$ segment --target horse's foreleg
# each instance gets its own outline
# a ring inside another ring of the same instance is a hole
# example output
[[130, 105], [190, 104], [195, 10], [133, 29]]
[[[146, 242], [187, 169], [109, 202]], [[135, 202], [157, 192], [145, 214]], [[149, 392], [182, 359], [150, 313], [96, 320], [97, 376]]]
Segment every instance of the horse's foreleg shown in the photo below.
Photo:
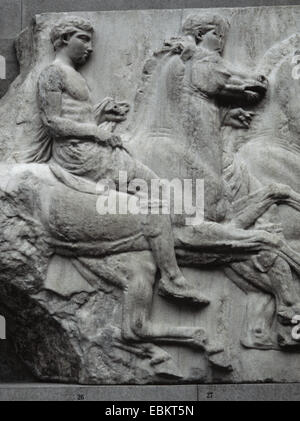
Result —
[[247, 291], [247, 283], [248, 283], [258, 289], [271, 294], [275, 297], [278, 317], [285, 323], [290, 323], [294, 315], [300, 314], [300, 297], [296, 290], [295, 284], [289, 263], [279, 255], [277, 253], [267, 252], [262, 252], [262, 253], [245, 262], [234, 263], [230, 265], [230, 268], [242, 278], [246, 281], [245, 286], [243, 289]]
[[272, 186], [267, 186], [251, 194], [240, 199], [233, 203], [233, 219], [235, 226], [239, 228], [246, 229], [252, 225], [273, 205], [277, 203], [279, 199], [274, 193]]
[[257, 219], [263, 215], [273, 204], [285, 204], [292, 207], [300, 212], [300, 194], [295, 191], [288, 186], [274, 183], [264, 187], [261, 189], [240, 199], [233, 203], [233, 219], [237, 227], [246, 229], [255, 223]]

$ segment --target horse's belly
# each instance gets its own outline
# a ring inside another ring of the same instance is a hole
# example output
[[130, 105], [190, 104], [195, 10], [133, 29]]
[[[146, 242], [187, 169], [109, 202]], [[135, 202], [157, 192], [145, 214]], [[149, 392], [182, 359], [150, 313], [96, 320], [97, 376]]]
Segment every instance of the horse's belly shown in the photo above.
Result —
[[84, 241], [115, 241], [137, 235], [141, 232], [141, 225], [139, 220], [135, 215], [127, 214], [114, 214], [113, 208], [109, 214], [108, 204], [103, 197], [101, 203], [105, 204], [101, 209], [107, 210], [108, 214], [104, 214], [99, 211], [99, 204], [100, 196], [88, 194], [80, 193], [64, 187], [52, 189], [49, 203], [48, 216], [48, 228], [52, 236], [62, 241], [69, 241], [73, 242]]
[[181, 140], [171, 137], [165, 136], [141, 134], [142, 135], [129, 143], [128, 147], [133, 156], [156, 173], [159, 177], [171, 180], [175, 178], [180, 178], [184, 177], [186, 164], [184, 158], [185, 151]]
[[204, 183], [204, 208], [205, 219], [219, 222], [224, 219], [226, 212], [223, 181], [221, 174], [221, 161], [218, 153], [206, 155], [205, 154], [187, 153], [186, 145], [184, 145], [182, 139], [178, 139], [174, 134], [173, 138], [150, 135], [136, 140], [129, 145], [130, 150], [135, 157], [150, 168], [162, 179], [166, 179], [170, 181], [180, 180], [182, 184], [182, 194], [188, 183], [192, 184], [191, 191], [193, 195], [192, 203], [196, 203], [195, 197], [197, 193], [202, 192], [200, 184]]

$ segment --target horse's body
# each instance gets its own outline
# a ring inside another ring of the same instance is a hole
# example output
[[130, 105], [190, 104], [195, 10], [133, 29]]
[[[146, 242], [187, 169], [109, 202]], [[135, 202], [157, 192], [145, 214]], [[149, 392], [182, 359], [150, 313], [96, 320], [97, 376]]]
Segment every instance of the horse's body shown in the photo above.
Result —
[[[293, 72], [296, 62], [293, 58], [295, 53], [295, 49], [299, 44], [299, 35], [296, 34], [276, 45], [266, 54], [260, 65], [261, 70], [266, 71], [270, 82], [269, 94], [263, 104], [258, 117], [254, 121], [248, 137], [249, 141], [240, 148], [238, 156], [244, 160], [250, 170], [260, 181], [263, 186], [272, 183], [281, 183], [291, 187], [296, 192], [300, 192], [300, 124], [299, 120], [300, 112], [299, 100], [300, 90], [299, 80], [293, 78]], [[282, 203], [278, 208], [280, 219], [285, 237], [293, 249], [300, 251], [300, 212]]]
[[[122, 325], [121, 331], [123, 340], [136, 343], [155, 343], [166, 342], [177, 343], [206, 351], [210, 360], [217, 364], [227, 366], [228, 362], [221, 353], [222, 349], [209, 343], [205, 331], [197, 327], [158, 326], [150, 320], [154, 287], [157, 269], [148, 243], [140, 226], [141, 222], [136, 215], [98, 215], [97, 210], [97, 195], [79, 192], [65, 185], [54, 176], [48, 164], [0, 164], [0, 200], [4, 201], [8, 200], [11, 205], [9, 212], [2, 215], [2, 223], [6, 224], [12, 213], [15, 220], [21, 219], [33, 229], [37, 227], [43, 246], [37, 249], [33, 266], [44, 262], [41, 285], [40, 280], [31, 287], [36, 292], [46, 289], [61, 295], [70, 296], [76, 292], [111, 291], [107, 285], [112, 285], [124, 291], [123, 298]], [[188, 231], [179, 235], [178, 242], [183, 244], [193, 240], [200, 244], [201, 233]], [[66, 274], [66, 279], [56, 280], [57, 273], [70, 271], [72, 276]], [[170, 357], [161, 350], [161, 359], [166, 362]], [[232, 248], [230, 244], [224, 258], [228, 258]], [[245, 243], [240, 245], [242, 250], [249, 243]], [[193, 262], [197, 260], [191, 251]], [[22, 238], [18, 239], [23, 247]], [[18, 237], [17, 228], [14, 236]]]
[[[223, 153], [224, 140], [221, 129], [222, 123], [222, 107], [218, 108], [216, 100], [220, 99], [219, 83], [224, 75], [229, 73], [221, 59], [209, 55], [205, 57], [199, 52], [186, 61], [178, 55], [174, 57], [171, 52], [161, 59], [156, 59], [159, 63], [155, 66], [151, 64], [145, 67], [144, 84], [140, 91], [145, 97], [136, 109], [134, 135], [129, 143], [129, 148], [144, 163], [157, 171], [160, 177], [169, 179], [178, 178], [204, 179], [205, 187], [205, 218], [217, 222], [231, 221], [234, 228], [240, 219], [225, 199], [244, 202], [244, 211], [248, 218], [242, 220], [240, 227], [246, 229], [267, 229], [277, 223], [276, 214], [278, 210], [270, 209], [272, 204], [286, 202], [287, 195], [281, 198], [276, 193], [276, 184], [285, 184], [291, 187], [296, 186], [280, 176], [270, 178], [261, 184], [255, 158], [253, 166], [245, 166], [241, 155], [235, 156], [229, 148]], [[258, 301], [257, 291], [262, 299], [261, 305], [254, 305], [248, 317], [253, 319], [248, 327], [252, 331], [243, 342], [246, 346], [262, 348], [271, 348], [275, 346], [270, 334], [274, 320], [274, 304], [271, 311], [265, 311], [266, 301], [270, 302], [270, 294], [276, 297], [276, 308], [278, 313], [281, 306], [289, 305], [290, 297], [298, 305], [298, 296], [293, 285], [292, 275], [288, 264], [271, 253], [260, 258], [266, 265], [265, 269], [257, 262], [250, 259], [245, 263], [229, 263], [225, 269], [227, 276], [248, 294], [254, 293], [254, 301]], [[280, 209], [300, 220], [299, 207], [289, 204]], [[291, 237], [297, 239], [297, 233], [292, 233], [291, 225], [284, 228], [290, 232], [287, 238], [290, 246], [295, 247]], [[290, 177], [299, 172], [296, 162], [289, 170]], [[231, 99], [231, 106], [237, 105], [241, 100], [248, 101], [242, 97]], [[284, 290], [290, 293], [283, 300]], [[224, 178], [227, 184], [227, 190], [223, 183]], [[252, 208], [261, 211], [252, 213]], [[250, 155], [245, 149], [245, 156]]]
[[[28, 210], [31, 210], [32, 216], [43, 223], [45, 228], [52, 237], [63, 242], [72, 242], [81, 243], [93, 241], [112, 242], [141, 235], [141, 229], [135, 217], [129, 214], [125, 215], [99, 215], [97, 212], [97, 196], [95, 187], [95, 194], [84, 193], [73, 190], [62, 183], [57, 179], [47, 164], [18, 164], [6, 165], [2, 164], [0, 168], [1, 174], [0, 189], [5, 192], [12, 193], [17, 191], [23, 187], [28, 189], [30, 187], [32, 193], [27, 195], [27, 201]], [[139, 250], [148, 250], [149, 248], [146, 241], [140, 243]]]
[[[206, 54], [200, 49], [191, 59], [185, 62], [184, 53], [180, 54], [171, 51], [164, 56], [156, 59], [156, 67], [148, 69], [147, 62], [144, 71], [149, 81], [141, 88], [143, 95], [133, 116], [134, 125], [132, 128], [130, 141], [128, 147], [133, 154], [162, 178], [171, 180], [177, 178], [181, 179], [204, 180], [205, 208], [205, 219], [213, 221], [222, 221], [225, 215], [224, 194], [224, 187], [222, 179], [222, 141], [220, 132], [221, 126], [220, 111], [214, 100], [215, 80], [218, 76], [213, 73], [207, 78], [203, 77], [200, 82], [197, 78], [197, 72], [209, 71], [203, 58]], [[209, 54], [208, 65], [213, 69], [212, 65], [215, 60], [223, 60], [216, 55]], [[204, 62], [204, 69], [197, 70], [197, 66]], [[204, 89], [211, 92], [211, 98], [204, 93]], [[203, 90], [197, 86], [202, 83]], [[217, 68], [222, 64], [216, 63]]]

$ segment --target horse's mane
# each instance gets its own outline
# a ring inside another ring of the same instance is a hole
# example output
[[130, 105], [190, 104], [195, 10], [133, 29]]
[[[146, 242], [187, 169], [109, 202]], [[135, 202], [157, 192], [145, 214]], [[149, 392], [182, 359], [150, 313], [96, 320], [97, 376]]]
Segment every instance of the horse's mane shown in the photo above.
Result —
[[163, 47], [158, 50], [153, 52], [151, 57], [147, 59], [144, 65], [142, 72], [142, 76], [139, 87], [138, 87], [135, 100], [136, 112], [142, 99], [146, 97], [149, 92], [149, 86], [154, 76], [158, 66], [160, 64], [168, 58], [177, 55], [181, 55], [185, 51], [187, 51], [190, 47], [190, 52], [192, 49], [191, 44], [187, 42], [187, 39], [183, 37], [174, 37], [169, 40], [164, 42]]
[[[181, 57], [182, 63], [191, 58], [194, 52], [195, 46], [188, 37], [174, 37], [169, 40], [164, 42], [162, 48], [152, 53], [151, 57], [147, 59], [143, 67], [141, 78], [135, 95], [133, 112], [129, 129], [131, 133], [135, 133], [141, 125], [145, 127], [147, 122], [153, 113], [153, 109], [158, 116], [159, 113], [154, 104], [159, 102], [158, 97], [162, 98], [163, 94], [159, 89], [159, 84], [163, 85], [164, 72], [173, 57]], [[183, 78], [183, 73], [177, 75], [177, 81], [175, 88], [180, 92]]]
[[285, 60], [287, 56], [293, 55], [298, 50], [299, 52], [300, 40], [300, 34], [297, 33], [284, 40], [276, 44], [272, 47], [265, 53], [258, 66], [257, 71], [263, 74], [268, 77], [273, 73], [277, 71], [279, 67], [283, 60]]
[[[273, 99], [279, 94], [278, 78], [282, 70], [282, 66], [288, 62], [292, 64], [292, 59], [295, 54], [298, 54], [300, 43], [300, 34], [296, 33], [284, 40], [275, 44], [266, 52], [258, 64], [256, 71], [257, 74], [261, 74], [267, 77], [269, 81], [269, 88], [264, 99], [257, 107], [255, 111], [256, 115], [253, 119], [250, 129], [236, 140], [236, 151], [244, 144], [250, 141], [270, 132], [274, 127], [274, 122], [278, 123], [280, 122], [273, 118], [277, 101]], [[284, 132], [284, 127], [278, 128]], [[281, 126], [284, 126], [283, 121]], [[292, 74], [290, 76], [292, 79]]]

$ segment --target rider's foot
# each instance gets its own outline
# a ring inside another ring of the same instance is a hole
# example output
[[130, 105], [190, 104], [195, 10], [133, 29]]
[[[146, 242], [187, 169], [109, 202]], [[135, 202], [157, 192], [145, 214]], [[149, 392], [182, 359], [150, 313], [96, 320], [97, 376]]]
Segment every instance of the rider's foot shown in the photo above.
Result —
[[186, 300], [195, 304], [203, 305], [207, 305], [211, 302], [207, 298], [200, 294], [199, 291], [192, 287], [189, 287], [188, 283], [184, 276], [181, 273], [174, 277], [170, 277], [164, 276], [160, 279], [159, 285], [159, 289], [158, 291], [160, 296], [166, 297], [170, 297], [183, 300]]

